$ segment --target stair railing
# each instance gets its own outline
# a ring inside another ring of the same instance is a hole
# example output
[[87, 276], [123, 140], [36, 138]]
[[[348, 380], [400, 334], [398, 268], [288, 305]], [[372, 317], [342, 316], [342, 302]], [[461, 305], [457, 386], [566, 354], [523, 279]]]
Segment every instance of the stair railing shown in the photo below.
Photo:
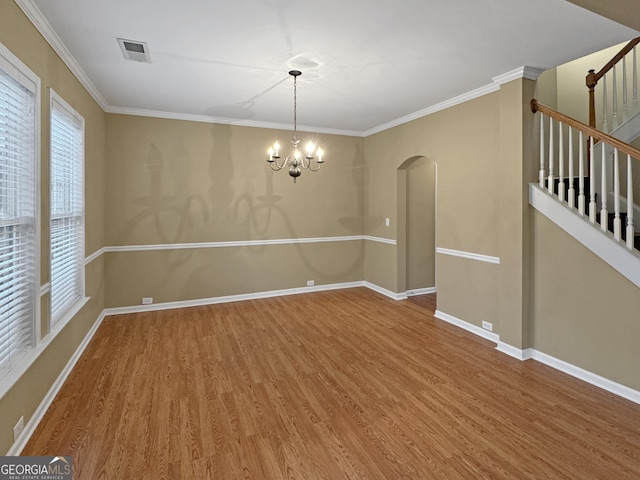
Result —
[[[595, 87], [602, 78], [602, 115], [601, 130], [606, 133], [610, 132], [632, 116], [640, 112], [640, 105], [638, 99], [638, 64], [636, 47], [640, 42], [640, 37], [632, 40], [598, 72], [592, 69], [586, 77], [586, 84], [589, 90], [589, 126], [596, 128], [596, 102]], [[621, 64], [622, 71], [622, 82], [618, 81], [618, 71]], [[628, 72], [628, 63], [631, 63], [631, 80], [629, 83]], [[609, 95], [608, 83], [612, 94]], [[631, 104], [629, 100], [629, 94], [631, 94]], [[631, 88], [628, 87], [631, 82]]]
[[[607, 184], [607, 173], [610, 169], [605, 167], [610, 157], [613, 162], [613, 222], [612, 231], [614, 239], [620, 243], [624, 238], [626, 248], [633, 251], [635, 233], [634, 222], [633, 181], [634, 161], [640, 161], [640, 150], [633, 147], [611, 136], [539, 103], [534, 98], [531, 102], [531, 111], [540, 113], [540, 155], [539, 186], [571, 209], [576, 209], [579, 215], [586, 216], [592, 224], [599, 223], [601, 230], [606, 232], [610, 228]], [[601, 183], [600, 208], [599, 213], [596, 195], [596, 178], [599, 174]], [[601, 172], [596, 171], [596, 156], [601, 156]], [[621, 157], [626, 155], [626, 169], [620, 169]], [[623, 213], [621, 201], [626, 195], [626, 200]], [[623, 233], [622, 216], [626, 216], [625, 228]], [[627, 185], [621, 191], [621, 177]], [[593, 154], [590, 161], [587, 151], [587, 147]], [[595, 144], [600, 145], [600, 151], [596, 150]]]

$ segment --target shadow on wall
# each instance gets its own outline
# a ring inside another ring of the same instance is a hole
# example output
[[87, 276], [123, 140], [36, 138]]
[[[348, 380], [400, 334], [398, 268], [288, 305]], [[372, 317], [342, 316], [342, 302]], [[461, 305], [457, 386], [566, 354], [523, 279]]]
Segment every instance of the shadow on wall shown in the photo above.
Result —
[[[291, 238], [310, 235], [301, 226], [310, 227], [312, 232], [335, 231], [335, 222], [357, 235], [362, 234], [362, 223], [364, 178], [362, 174], [363, 152], [360, 144], [347, 150], [351, 156], [348, 162], [336, 161], [335, 168], [343, 170], [344, 175], [332, 175], [336, 182], [321, 177], [319, 182], [310, 183], [305, 195], [307, 204], [285, 199], [277, 190], [288, 191], [289, 185], [279, 184], [266, 163], [261, 175], [259, 165], [248, 165], [241, 159], [254, 156], [251, 138], [244, 138], [245, 131], [235, 140], [233, 126], [213, 124], [207, 131], [210, 137], [195, 133], [198, 129], [179, 125], [168, 134], [159, 133], [143, 146], [142, 165], [131, 166], [131, 174], [140, 178], [138, 190], [145, 193], [130, 200], [134, 207], [119, 236], [122, 245], [158, 243], [167, 245]], [[362, 249], [349, 247], [353, 254], [343, 262], [329, 262], [314, 253], [317, 244], [296, 244], [286, 247], [248, 246], [237, 248], [218, 247], [163, 249], [152, 257], [159, 263], [146, 274], [150, 277], [148, 288], [160, 297], [173, 296], [180, 290], [184, 298], [203, 298], [230, 293], [250, 292], [264, 278], [278, 273], [271, 270], [276, 261], [283, 270], [287, 267], [312, 274], [319, 282], [334, 283], [357, 275], [361, 268], [363, 256]], [[335, 204], [313, 204], [309, 199], [313, 198], [333, 200], [327, 187], [341, 189]], [[342, 204], [346, 201], [353, 216], [337, 218]], [[321, 224], [313, 224], [314, 208], [321, 208]], [[286, 266], [276, 259], [286, 251]], [[333, 247], [325, 244], [321, 250], [327, 254]]]

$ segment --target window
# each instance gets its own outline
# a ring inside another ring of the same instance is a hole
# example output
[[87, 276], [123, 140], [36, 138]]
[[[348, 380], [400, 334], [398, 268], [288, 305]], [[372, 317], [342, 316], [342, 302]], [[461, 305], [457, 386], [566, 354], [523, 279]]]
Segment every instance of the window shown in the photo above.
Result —
[[84, 120], [79, 114], [55, 93], [51, 91], [51, 223], [50, 227], [51, 259], [51, 322], [53, 326], [58, 320], [84, 297]]
[[39, 131], [37, 122], [39, 79], [1, 44], [0, 46], [0, 377], [4, 376], [33, 347], [37, 334], [39, 251], [37, 215], [38, 210], [37, 177], [38, 141]]

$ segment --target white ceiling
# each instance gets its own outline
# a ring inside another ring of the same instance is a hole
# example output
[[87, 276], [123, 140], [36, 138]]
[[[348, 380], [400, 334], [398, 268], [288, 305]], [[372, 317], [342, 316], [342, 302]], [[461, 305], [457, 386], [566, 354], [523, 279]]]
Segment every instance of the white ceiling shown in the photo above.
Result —
[[[287, 72], [294, 67], [304, 72], [298, 80], [298, 124], [311, 129], [364, 135], [414, 116], [445, 101], [492, 84], [492, 79], [523, 66], [546, 69], [638, 36], [637, 32], [562, 0], [118, 0], [16, 0], [36, 20], [41, 31], [53, 30], [72, 58], [66, 61], [84, 78], [84, 83], [107, 111], [147, 114], [262, 126], [292, 125], [293, 83]], [[152, 64], [125, 61], [116, 38], [147, 42]]]

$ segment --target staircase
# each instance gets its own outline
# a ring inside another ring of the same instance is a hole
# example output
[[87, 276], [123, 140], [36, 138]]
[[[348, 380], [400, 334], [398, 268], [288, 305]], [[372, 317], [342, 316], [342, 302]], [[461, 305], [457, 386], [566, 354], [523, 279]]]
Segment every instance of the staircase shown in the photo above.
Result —
[[630, 42], [598, 72], [590, 70], [585, 80], [589, 91], [589, 125], [540, 104], [535, 99], [531, 101], [532, 111], [539, 115], [539, 154], [540, 158], [539, 181], [530, 185], [530, 204], [640, 287], [640, 207], [634, 203], [634, 193], [640, 192], [640, 151], [628, 144], [640, 135], [639, 69], [636, 50], [640, 42], [640, 36]]
[[636, 233], [640, 233], [640, 228], [635, 224], [639, 219], [633, 214], [639, 208], [633, 203], [634, 193], [634, 171], [640, 175], [640, 151], [615, 138], [532, 100], [531, 110], [539, 115], [540, 157], [539, 182], [530, 184], [530, 204], [640, 288], [640, 242]]

